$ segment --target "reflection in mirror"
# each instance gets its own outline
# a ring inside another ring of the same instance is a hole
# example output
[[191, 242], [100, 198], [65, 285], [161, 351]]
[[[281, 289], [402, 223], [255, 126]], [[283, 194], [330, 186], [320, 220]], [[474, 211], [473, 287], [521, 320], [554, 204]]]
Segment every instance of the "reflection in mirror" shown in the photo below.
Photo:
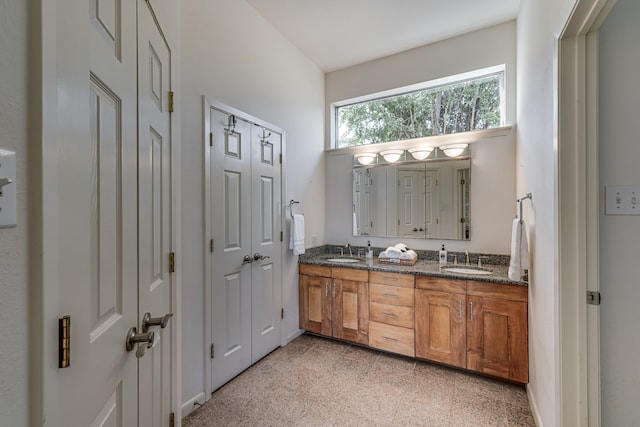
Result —
[[371, 167], [353, 167], [353, 235], [358, 236], [373, 236], [439, 239], [470, 240], [470, 159], [461, 159], [407, 163], [396, 165], [388, 164]]

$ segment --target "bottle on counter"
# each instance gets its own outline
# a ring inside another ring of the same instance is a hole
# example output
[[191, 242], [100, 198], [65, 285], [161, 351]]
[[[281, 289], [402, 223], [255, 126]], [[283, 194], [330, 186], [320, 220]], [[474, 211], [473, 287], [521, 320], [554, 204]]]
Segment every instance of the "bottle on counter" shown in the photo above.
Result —
[[445, 245], [443, 244], [441, 249], [439, 252], [439, 265], [442, 266], [447, 264], [447, 252], [445, 248]]

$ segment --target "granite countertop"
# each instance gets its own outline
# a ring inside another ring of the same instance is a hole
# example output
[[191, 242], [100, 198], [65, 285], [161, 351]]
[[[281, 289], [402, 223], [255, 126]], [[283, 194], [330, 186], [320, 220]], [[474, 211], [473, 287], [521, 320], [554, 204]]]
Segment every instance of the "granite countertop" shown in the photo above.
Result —
[[[504, 265], [483, 265], [480, 269], [493, 272], [489, 275], [481, 275], [457, 273], [453, 273], [442, 270], [437, 261], [419, 259], [414, 266], [407, 266], [403, 265], [382, 263], [378, 261], [376, 257], [369, 259], [362, 258], [357, 262], [348, 263], [332, 262], [327, 260], [333, 258], [340, 258], [341, 256], [334, 253], [323, 253], [306, 255], [299, 257], [299, 264], [305, 264], [346, 268], [361, 269], [373, 271], [380, 271], [402, 273], [409, 273], [418, 276], [430, 276], [457, 279], [481, 281], [493, 283], [524, 286], [528, 286], [528, 283], [523, 281], [514, 281], [508, 278], [508, 266]], [[456, 267], [463, 268], [467, 267], [477, 269], [476, 265], [471, 264], [467, 266], [463, 264], [456, 265], [450, 264], [446, 267]]]

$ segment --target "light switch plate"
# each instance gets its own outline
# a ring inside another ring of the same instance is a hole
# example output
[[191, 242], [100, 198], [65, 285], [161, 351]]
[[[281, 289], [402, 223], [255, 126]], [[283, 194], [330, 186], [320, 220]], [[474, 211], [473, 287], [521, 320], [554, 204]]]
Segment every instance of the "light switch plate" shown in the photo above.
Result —
[[0, 228], [11, 228], [16, 226], [16, 157], [15, 152], [0, 149], [0, 179], [4, 182], [3, 177], [11, 181], [11, 182], [0, 187]]
[[640, 215], [640, 186], [605, 186], [605, 215]]

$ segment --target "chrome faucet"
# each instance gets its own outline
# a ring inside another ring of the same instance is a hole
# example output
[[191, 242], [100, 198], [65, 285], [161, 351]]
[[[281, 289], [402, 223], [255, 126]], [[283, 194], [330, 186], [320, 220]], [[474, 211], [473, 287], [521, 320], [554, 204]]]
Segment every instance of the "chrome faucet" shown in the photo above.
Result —
[[348, 242], [345, 246], [349, 251], [349, 256], [353, 257], [352, 248], [351, 246]]
[[470, 262], [469, 259], [469, 251], [467, 250], [465, 250], [465, 254], [466, 264], [468, 266]]

